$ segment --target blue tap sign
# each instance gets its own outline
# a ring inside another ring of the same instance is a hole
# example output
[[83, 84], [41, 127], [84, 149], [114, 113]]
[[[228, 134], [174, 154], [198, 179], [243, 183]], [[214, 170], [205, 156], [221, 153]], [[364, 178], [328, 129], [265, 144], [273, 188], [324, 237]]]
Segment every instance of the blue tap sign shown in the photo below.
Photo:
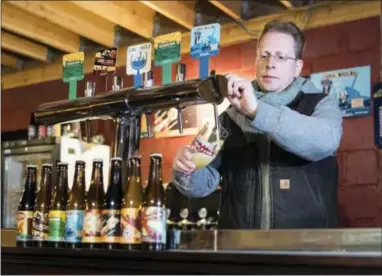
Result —
[[192, 58], [199, 59], [199, 77], [202, 78], [208, 77], [209, 73], [209, 57], [218, 55], [220, 51], [220, 24], [214, 23], [215, 24], [210, 24], [196, 27], [192, 28], [191, 33], [190, 50], [190, 54]]
[[214, 56], [218, 54], [220, 50], [220, 24], [214, 23], [215, 24], [210, 24], [196, 27], [192, 28], [191, 34], [191, 38], [190, 53], [193, 58], [198, 58], [208, 56]]

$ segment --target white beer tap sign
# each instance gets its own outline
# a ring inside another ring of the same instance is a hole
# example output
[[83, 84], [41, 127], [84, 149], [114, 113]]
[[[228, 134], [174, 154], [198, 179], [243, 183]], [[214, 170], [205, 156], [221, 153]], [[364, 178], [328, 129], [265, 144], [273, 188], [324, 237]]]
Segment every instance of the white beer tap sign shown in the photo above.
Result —
[[152, 44], [150, 43], [145, 43], [143, 44], [135, 45], [128, 47], [127, 51], [126, 72], [127, 75], [141, 75], [141, 74], [149, 72], [151, 70], [152, 58]]

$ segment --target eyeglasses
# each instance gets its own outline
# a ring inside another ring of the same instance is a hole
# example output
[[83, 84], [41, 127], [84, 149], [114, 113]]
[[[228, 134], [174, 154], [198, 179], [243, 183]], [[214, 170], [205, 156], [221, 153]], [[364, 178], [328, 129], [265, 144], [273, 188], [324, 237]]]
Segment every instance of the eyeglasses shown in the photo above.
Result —
[[278, 53], [274, 55], [272, 55], [268, 53], [262, 53], [257, 55], [257, 57], [262, 61], [269, 60], [272, 56], [276, 62], [281, 62], [279, 63], [286, 62], [288, 60], [297, 60], [297, 58], [293, 58], [286, 55], [283, 55]]

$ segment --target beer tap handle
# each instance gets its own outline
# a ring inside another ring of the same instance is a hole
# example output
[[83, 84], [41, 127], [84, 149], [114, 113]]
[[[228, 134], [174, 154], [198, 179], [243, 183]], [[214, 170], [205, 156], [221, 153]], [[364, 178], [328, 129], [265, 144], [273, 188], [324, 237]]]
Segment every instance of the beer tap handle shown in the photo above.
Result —
[[198, 212], [198, 217], [200, 218], [197, 222], [196, 224], [199, 229], [201, 230], [205, 230], [207, 228], [208, 222], [206, 218], [207, 216], [207, 209], [205, 208], [201, 208]]
[[152, 136], [151, 129], [151, 124], [149, 120], [149, 116], [146, 112], [144, 115], [146, 119], [146, 123], [147, 133], [148, 137], [151, 137]]
[[123, 89], [123, 80], [121, 76], [114, 76], [113, 79], [112, 91], [116, 91], [121, 89], [122, 87]]
[[180, 135], [182, 133], [183, 133], [182, 117], [182, 111], [179, 107], [178, 109], [178, 126]]
[[85, 123], [85, 131], [88, 144], [89, 143], [91, 143], [92, 139], [92, 132], [91, 121], [87, 120]]
[[[86, 84], [86, 88], [84, 93], [85, 97], [91, 97], [95, 95], [95, 82], [89, 81], [87, 81]], [[87, 120], [86, 120], [84, 124], [85, 125], [85, 129], [86, 141], [89, 143], [93, 142], [92, 141], [92, 126], [91, 121]]]

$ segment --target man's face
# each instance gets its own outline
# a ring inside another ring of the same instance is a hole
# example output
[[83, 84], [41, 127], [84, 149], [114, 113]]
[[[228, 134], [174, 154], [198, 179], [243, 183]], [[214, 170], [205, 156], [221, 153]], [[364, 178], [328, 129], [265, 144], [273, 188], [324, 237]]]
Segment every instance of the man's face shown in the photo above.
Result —
[[258, 46], [256, 64], [256, 78], [262, 90], [268, 92], [278, 92], [282, 91], [292, 83], [295, 77], [299, 76], [303, 65], [303, 60], [296, 60], [295, 51], [294, 47], [295, 43], [293, 37], [288, 34], [277, 32], [269, 32], [263, 36]]

